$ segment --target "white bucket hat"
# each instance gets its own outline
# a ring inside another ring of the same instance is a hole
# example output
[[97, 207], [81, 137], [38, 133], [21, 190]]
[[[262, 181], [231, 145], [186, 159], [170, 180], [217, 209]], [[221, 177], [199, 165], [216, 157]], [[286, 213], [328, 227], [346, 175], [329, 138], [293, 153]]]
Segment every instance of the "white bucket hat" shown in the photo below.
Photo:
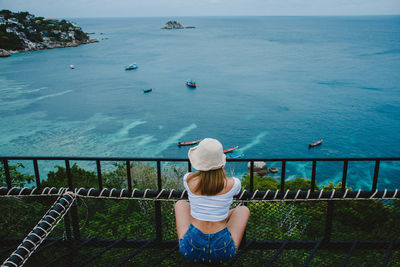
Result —
[[188, 155], [190, 161], [193, 167], [197, 170], [202, 171], [206, 171], [219, 169], [225, 166], [226, 160], [226, 156], [223, 152], [223, 148], [221, 143], [218, 140], [210, 138], [205, 138], [200, 142], [198, 146], [194, 147], [189, 150]]

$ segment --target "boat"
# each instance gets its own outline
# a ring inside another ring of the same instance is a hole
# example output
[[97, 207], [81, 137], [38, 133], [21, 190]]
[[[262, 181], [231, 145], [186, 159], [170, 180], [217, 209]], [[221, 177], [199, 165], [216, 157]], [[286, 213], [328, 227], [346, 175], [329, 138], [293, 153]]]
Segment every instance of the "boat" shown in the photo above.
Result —
[[138, 67], [136, 63], [133, 63], [127, 66], [125, 66], [125, 70], [131, 70], [139, 68]]
[[198, 140], [185, 142], [178, 142], [178, 146], [187, 146], [196, 144], [200, 142], [201, 141], [203, 140], [201, 139]]
[[223, 153], [229, 153], [233, 151], [239, 147], [237, 146], [235, 147], [223, 150]]
[[190, 79], [189, 79], [184, 83], [188, 86], [194, 88], [196, 88], [196, 82]]
[[270, 167], [269, 170], [269, 172], [273, 173], [277, 173], [279, 171], [277, 167]]
[[71, 64], [70, 67], [72, 69], [76, 68], [75, 67], [75, 66]]
[[153, 91], [152, 90], [152, 88], [147, 88], [149, 89], [143, 89], [143, 92], [146, 93]]
[[309, 148], [314, 147], [319, 145], [323, 142], [322, 138], [321, 140], [319, 140], [313, 143], [309, 144]]
[[243, 155], [240, 154], [236, 154], [238, 155], [231, 155], [227, 158], [233, 158], [231, 159], [239, 158]]

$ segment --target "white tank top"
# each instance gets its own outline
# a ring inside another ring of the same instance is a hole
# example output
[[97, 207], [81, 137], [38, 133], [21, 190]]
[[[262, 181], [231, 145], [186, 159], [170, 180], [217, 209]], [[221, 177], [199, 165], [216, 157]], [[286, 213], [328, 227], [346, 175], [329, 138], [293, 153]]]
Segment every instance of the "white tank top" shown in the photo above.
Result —
[[225, 194], [209, 196], [201, 195], [196, 195], [191, 192], [188, 186], [187, 182], [187, 178], [190, 173], [184, 174], [183, 180], [184, 186], [188, 193], [188, 197], [190, 202], [190, 212], [192, 217], [202, 221], [207, 221], [214, 222], [221, 221], [227, 218], [229, 212], [230, 206], [233, 200], [233, 196], [237, 195], [241, 189], [241, 183], [238, 178], [234, 178], [234, 184], [231, 190]]

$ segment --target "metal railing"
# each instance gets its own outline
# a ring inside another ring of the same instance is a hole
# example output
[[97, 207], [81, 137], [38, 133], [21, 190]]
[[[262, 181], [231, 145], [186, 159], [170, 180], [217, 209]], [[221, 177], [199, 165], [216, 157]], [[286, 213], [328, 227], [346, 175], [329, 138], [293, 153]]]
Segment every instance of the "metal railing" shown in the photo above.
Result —
[[[392, 191], [378, 192], [377, 187], [381, 162], [400, 162], [400, 157], [387, 157], [385, 158], [265, 158], [227, 159], [228, 162], [249, 162], [249, 190], [242, 197], [246, 199], [255, 198], [268, 200], [272, 198], [294, 200], [311, 197], [317, 198], [328, 202], [326, 213], [324, 236], [321, 241], [268, 241], [264, 242], [260, 241], [249, 240], [241, 246], [244, 251], [250, 248], [277, 249], [275, 257], [284, 249], [292, 248], [294, 249], [307, 247], [314, 249], [305, 263], [310, 261], [317, 249], [328, 249], [336, 244], [331, 243], [332, 222], [335, 198], [339, 199], [346, 198], [353, 199], [361, 195], [367, 198], [376, 197], [380, 198], [391, 197], [399, 200], [398, 190]], [[174, 197], [188, 197], [181, 191], [163, 191], [162, 186], [162, 174], [161, 163], [166, 162], [182, 162], [187, 163], [187, 170], [191, 171], [192, 167], [188, 159], [166, 158], [138, 158], [116, 157], [0, 157], [0, 160], [3, 164], [8, 192], [12, 192], [12, 178], [10, 174], [9, 161], [32, 161], [35, 175], [35, 184], [38, 191], [42, 192], [38, 161], [64, 161], [69, 190], [76, 190], [73, 185], [73, 180], [70, 161], [90, 161], [96, 163], [98, 188], [91, 193], [86, 189], [86, 196], [100, 196], [104, 190], [102, 172], [102, 162], [124, 162], [126, 166], [127, 189], [114, 191], [115, 196], [133, 196], [134, 191], [132, 187], [131, 162], [156, 162], [156, 169], [157, 189], [149, 191], [135, 191], [139, 196], [143, 197], [147, 196], [152, 198], [165, 196]], [[279, 190], [271, 192], [261, 191], [254, 187], [254, 163], [259, 161], [270, 162], [281, 162], [281, 170]], [[341, 189], [337, 191], [316, 192], [317, 162], [343, 162]], [[371, 190], [359, 191], [355, 191], [348, 193], [346, 189], [349, 162], [374, 162], [374, 171], [371, 183]], [[286, 166], [288, 162], [312, 162], [311, 179], [311, 184], [308, 191], [285, 191], [286, 173]], [[73, 238], [77, 240], [81, 240], [78, 222], [78, 215], [75, 203], [71, 208], [71, 215], [72, 225], [68, 215], [64, 217], [66, 227], [72, 226]], [[130, 242], [136, 245], [140, 244], [144, 247], [154, 247], [156, 243], [147, 240], [139, 241], [129, 241], [121, 239], [109, 241], [96, 240], [106, 247], [113, 247], [121, 245], [126, 245]], [[159, 199], [155, 199], [155, 213], [156, 241], [163, 241], [162, 226], [161, 204]], [[351, 242], [343, 241], [340, 245], [350, 249], [350, 256], [355, 246], [370, 249], [379, 243], [359, 241]], [[400, 245], [399, 241], [391, 241], [390, 244], [382, 244], [388, 247], [388, 256], [392, 249], [398, 249]], [[176, 250], [176, 242], [164, 241], [164, 245], [173, 249], [168, 254]], [[66, 229], [68, 236], [72, 239], [71, 230]], [[108, 197], [112, 197], [113, 191], [109, 192]], [[82, 242], [91, 242], [91, 238]]]

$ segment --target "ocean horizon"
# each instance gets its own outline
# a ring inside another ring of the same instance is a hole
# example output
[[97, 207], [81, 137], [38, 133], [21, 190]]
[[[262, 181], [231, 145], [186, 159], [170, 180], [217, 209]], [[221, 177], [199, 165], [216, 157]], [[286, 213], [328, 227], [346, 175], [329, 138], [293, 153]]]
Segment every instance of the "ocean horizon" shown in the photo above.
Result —
[[[186, 158], [188, 147], [178, 147], [176, 143], [210, 137], [219, 139], [225, 148], [240, 146], [233, 155], [239, 154], [244, 158], [283, 158], [400, 157], [400, 15], [379, 16], [281, 16], [173, 17], [185, 26], [195, 26], [195, 29], [165, 30], [160, 29], [171, 18], [163, 17], [120, 18], [72, 18], [82, 29], [100, 42], [75, 47], [19, 53], [0, 60], [0, 156], [77, 156]], [[375, 162], [363, 163], [350, 163], [347, 183], [354, 188], [370, 188]], [[400, 162], [384, 162], [380, 166], [379, 188], [397, 188], [400, 184]], [[343, 163], [321, 164], [317, 167], [317, 183], [324, 184], [340, 182]], [[288, 164], [286, 176], [290, 179], [311, 176], [311, 162]], [[246, 170], [246, 163], [234, 164], [231, 171], [239, 175]], [[184, 85], [187, 79], [194, 79], [199, 84], [195, 90]], [[138, 64], [138, 70], [125, 71], [124, 67], [134, 62]], [[319, 146], [309, 149], [307, 145], [321, 139], [325, 141]], [[144, 94], [142, 89], [153, 88], [151, 93]], [[280, 165], [272, 162], [268, 167]]]

